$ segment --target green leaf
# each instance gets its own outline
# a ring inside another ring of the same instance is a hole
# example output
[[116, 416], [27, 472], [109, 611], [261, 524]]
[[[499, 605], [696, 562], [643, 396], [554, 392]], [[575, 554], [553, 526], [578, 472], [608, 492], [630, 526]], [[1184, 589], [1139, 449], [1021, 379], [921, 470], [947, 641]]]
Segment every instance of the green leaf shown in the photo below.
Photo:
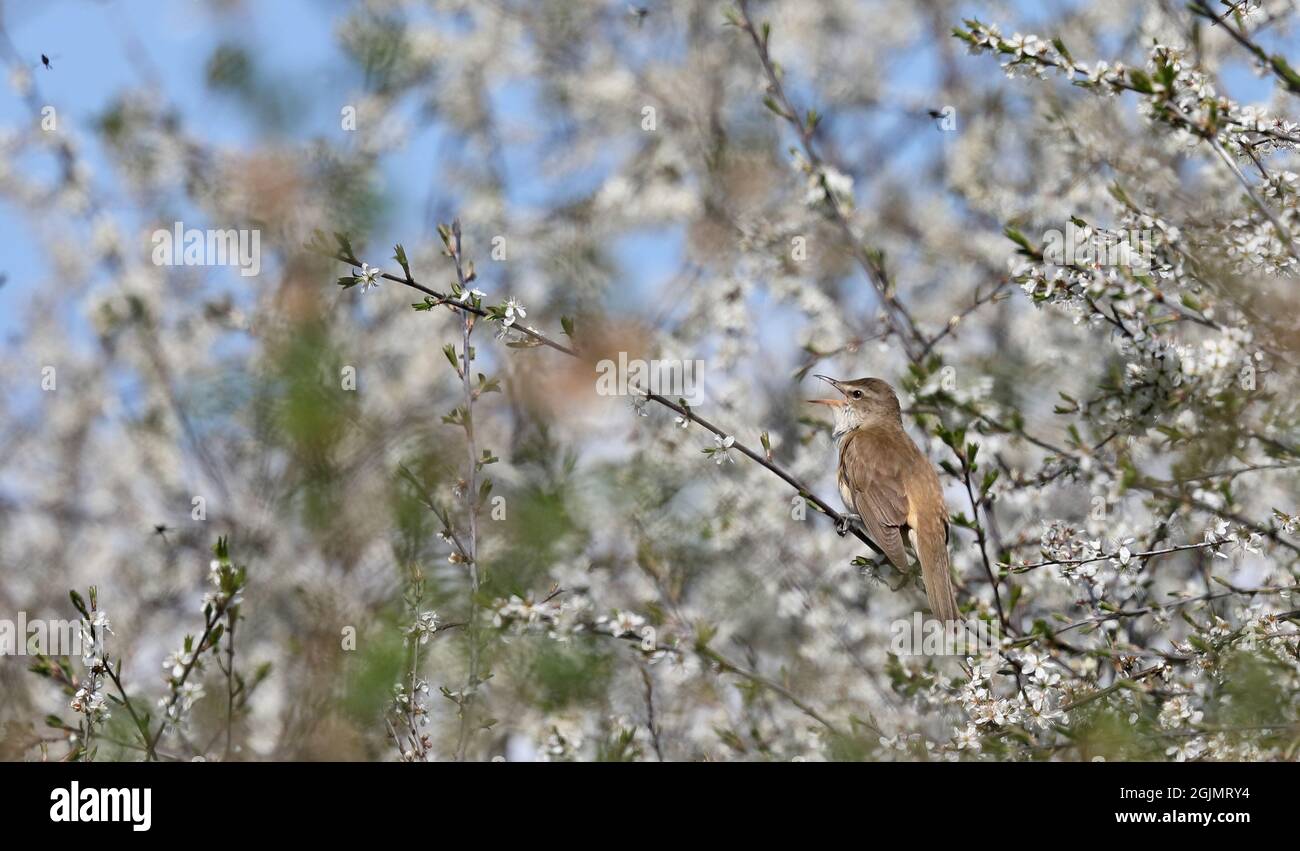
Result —
[[74, 589], [69, 592], [70, 598], [72, 603], [79, 613], [85, 618], [89, 619], [90, 616], [84, 600], [80, 594]]
[[1169, 93], [1173, 88], [1176, 77], [1176, 73], [1172, 65], [1166, 61], [1161, 61], [1157, 68], [1157, 79], [1163, 87], [1166, 93]]
[[1020, 253], [1024, 255], [1034, 257], [1038, 256], [1038, 252], [1024, 235], [1018, 230], [1010, 226], [1004, 227], [1004, 235], [1020, 247]]
[[1129, 69], [1129, 76], [1132, 86], [1138, 91], [1147, 94], [1153, 93], [1154, 89], [1152, 82], [1149, 76], [1146, 72], [1139, 69]]
[[403, 270], [407, 281], [411, 281], [411, 275], [406, 254], [402, 245], [400, 243], [395, 245], [393, 259], [397, 261]]
[[1274, 70], [1285, 82], [1288, 88], [1293, 92], [1300, 93], [1300, 75], [1290, 66], [1285, 58], [1278, 54], [1271, 56], [1271, 63]]
[[356, 259], [352, 246], [348, 237], [341, 233], [335, 231], [334, 235], [339, 247], [341, 253], [347, 260], [351, 261]]
[[769, 95], [764, 98], [763, 102], [766, 107], [775, 114], [780, 117], [788, 120], [790, 117], [777, 103], [773, 97]]
[[574, 334], [574, 320], [568, 316], [561, 316], [561, 325], [563, 333], [568, 337], [572, 338]]
[[1056, 37], [1052, 39], [1052, 44], [1064, 59], [1073, 65], [1074, 60], [1060, 37]]

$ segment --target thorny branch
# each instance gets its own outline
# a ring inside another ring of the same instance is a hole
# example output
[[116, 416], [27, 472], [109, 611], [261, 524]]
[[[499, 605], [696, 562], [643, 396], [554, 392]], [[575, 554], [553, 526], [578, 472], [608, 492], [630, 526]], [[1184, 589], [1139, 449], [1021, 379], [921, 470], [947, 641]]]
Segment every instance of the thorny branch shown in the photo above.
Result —
[[[480, 684], [480, 657], [478, 615], [480, 585], [482, 573], [478, 557], [478, 522], [479, 500], [477, 469], [479, 462], [476, 446], [473, 416], [474, 389], [471, 381], [473, 353], [470, 341], [476, 318], [474, 313], [462, 312], [462, 378], [465, 397], [465, 413], [463, 422], [466, 438], [468, 459], [465, 493], [469, 531], [468, 546], [464, 556], [467, 560], [470, 580], [470, 592], [467, 634], [469, 645], [469, 667], [465, 686], [460, 701], [460, 727], [456, 752], [456, 761], [463, 761], [470, 734], [474, 701]], [[454, 264], [461, 290], [468, 289], [472, 276], [467, 276], [463, 258], [460, 222], [453, 223], [447, 250]]]
[[[815, 494], [797, 478], [767, 456], [737, 440], [731, 447], [780, 478], [835, 523], [840, 523], [841, 513]], [[489, 311], [471, 304], [459, 302], [448, 295], [436, 291], [408, 277], [402, 277], [382, 272], [381, 277], [419, 291], [432, 299], [434, 305], [481, 317], [489, 317]], [[732, 435], [699, 415], [693, 409], [680, 405], [661, 395], [630, 384], [630, 388], [641, 396], [666, 408], [715, 435], [724, 438]], [[539, 344], [579, 359], [583, 357], [578, 351], [554, 340], [532, 327], [516, 322], [511, 326]], [[338, 251], [324, 250], [325, 255], [358, 268], [362, 265], [360, 259]], [[860, 529], [851, 526], [851, 533], [878, 554], [883, 554], [877, 545]]]

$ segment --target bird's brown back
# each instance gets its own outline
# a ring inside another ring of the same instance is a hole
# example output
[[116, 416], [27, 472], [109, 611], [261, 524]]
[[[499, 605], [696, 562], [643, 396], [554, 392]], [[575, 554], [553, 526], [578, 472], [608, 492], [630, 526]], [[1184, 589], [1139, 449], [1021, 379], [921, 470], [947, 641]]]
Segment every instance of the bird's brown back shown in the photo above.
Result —
[[947, 542], [949, 516], [938, 477], [932, 465], [907, 434], [900, 422], [863, 426], [846, 434], [840, 444], [839, 482], [844, 501], [861, 517], [869, 535], [898, 569], [906, 571], [908, 563], [903, 541], [911, 545], [922, 567], [922, 576], [934, 615], [944, 620], [956, 618], [957, 612], [948, 561]]

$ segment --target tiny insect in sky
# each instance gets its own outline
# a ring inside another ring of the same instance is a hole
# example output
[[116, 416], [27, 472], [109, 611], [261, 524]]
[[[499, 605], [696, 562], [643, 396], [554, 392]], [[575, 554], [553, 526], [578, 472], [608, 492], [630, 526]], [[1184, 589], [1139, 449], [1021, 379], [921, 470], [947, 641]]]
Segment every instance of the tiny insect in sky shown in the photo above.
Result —
[[52, 70], [52, 67], [50, 59], [48, 56], [42, 53], [41, 58], [42, 63], [47, 70]]

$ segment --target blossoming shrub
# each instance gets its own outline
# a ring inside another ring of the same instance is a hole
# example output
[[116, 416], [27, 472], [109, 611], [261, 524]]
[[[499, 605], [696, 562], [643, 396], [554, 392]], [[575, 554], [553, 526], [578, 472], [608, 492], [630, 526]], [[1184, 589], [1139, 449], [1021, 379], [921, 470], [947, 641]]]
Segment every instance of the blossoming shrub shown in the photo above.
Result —
[[[330, 90], [278, 74], [251, 40], [208, 44], [206, 95], [234, 108], [254, 129], [236, 143], [212, 118], [175, 107], [133, 83], [97, 105], [98, 121], [59, 123], [57, 131], [8, 127], [0, 143], [0, 194], [31, 216], [39, 282], [5, 344], [0, 606], [78, 618], [83, 653], [0, 666], [5, 757], [11, 759], [1291, 759], [1296, 755], [1298, 77], [1286, 54], [1296, 19], [1286, 3], [1134, 4], [1108, 0], [1053, 11], [1049, 20], [1032, 4], [669, 1], [627, 15], [605, 2], [393, 4], [338, 12]], [[995, 646], [959, 656], [896, 653], [893, 639], [925, 603], [915, 575], [899, 574], [839, 515], [830, 425], [801, 403], [812, 373], [887, 378], [900, 391], [906, 427], [941, 473], [951, 517], [950, 551], [964, 616], [994, 629]], [[265, 256], [255, 277], [226, 268], [154, 265], [144, 235], [171, 225], [173, 203], [221, 229], [257, 226]], [[699, 402], [630, 387], [625, 397], [594, 393], [594, 363], [619, 357], [704, 362]], [[12, 67], [10, 81], [39, 127], [43, 73]], [[318, 109], [331, 118], [329, 133], [296, 109]], [[57, 169], [22, 167], [53, 154]]]

